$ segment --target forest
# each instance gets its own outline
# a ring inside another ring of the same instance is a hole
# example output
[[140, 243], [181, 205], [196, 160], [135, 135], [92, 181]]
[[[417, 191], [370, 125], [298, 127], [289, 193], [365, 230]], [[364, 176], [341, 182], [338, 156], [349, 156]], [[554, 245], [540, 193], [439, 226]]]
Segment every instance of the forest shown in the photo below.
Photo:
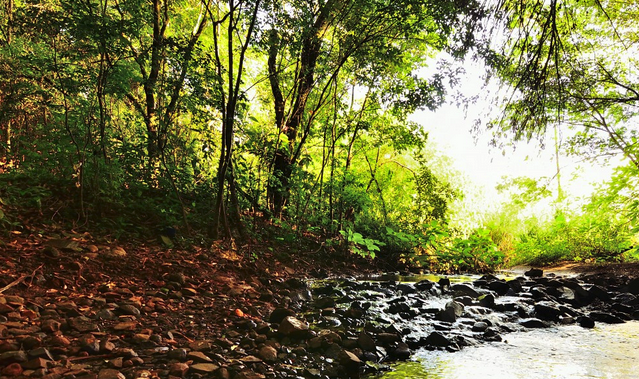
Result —
[[[271, 249], [286, 245], [326, 252], [348, 251], [351, 258], [447, 272], [484, 272], [519, 264], [543, 265], [561, 261], [590, 262], [625, 262], [638, 260], [639, 168], [638, 128], [639, 74], [639, 3], [634, 1], [582, 0], [392, 0], [0, 0], [0, 245], [18, 235], [36, 234], [90, 233], [108, 242], [152, 240], [170, 250], [223, 242], [243, 254], [242, 246], [270, 241]], [[481, 209], [472, 203], [471, 186], [428, 137], [429, 128], [410, 119], [417, 110], [435, 110], [447, 103], [463, 107], [478, 100], [490, 105], [490, 116], [468, 115], [474, 122], [467, 132], [492, 135], [492, 148], [509, 150], [527, 142], [592, 166], [611, 165], [613, 173], [587, 198], [578, 199], [563, 190], [560, 165], [553, 178], [509, 177], [498, 186], [503, 198], [493, 207]], [[496, 84], [499, 89], [488, 98], [466, 97], [456, 91], [468, 62], [480, 63], [486, 88]], [[260, 260], [260, 252], [252, 249], [244, 259]], [[543, 213], [533, 211], [541, 203]]]

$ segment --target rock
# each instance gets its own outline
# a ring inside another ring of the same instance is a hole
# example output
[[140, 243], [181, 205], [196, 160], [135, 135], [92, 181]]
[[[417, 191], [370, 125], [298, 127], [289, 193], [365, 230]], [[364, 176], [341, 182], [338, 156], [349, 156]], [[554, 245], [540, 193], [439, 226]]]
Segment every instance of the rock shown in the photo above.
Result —
[[173, 363], [169, 368], [169, 375], [179, 377], [184, 377], [187, 372], [188, 372], [189, 368], [188, 364], [177, 362], [179, 363]]
[[639, 277], [638, 277], [630, 280], [627, 285], [627, 292], [628, 292], [634, 295], [639, 295]]
[[211, 363], [197, 363], [190, 366], [189, 371], [193, 372], [194, 373], [198, 373], [204, 375], [212, 373], [218, 370], [219, 366], [215, 364]]
[[234, 378], [235, 379], [265, 379], [265, 375], [249, 370], [244, 370], [237, 374]]
[[249, 356], [242, 357], [240, 360], [245, 363], [261, 363], [262, 361], [261, 359], [251, 355], [247, 355]]
[[466, 284], [455, 284], [451, 286], [451, 290], [455, 296], [469, 296], [473, 298], [478, 298], [479, 294], [475, 289], [470, 286]]
[[535, 304], [534, 308], [535, 314], [539, 319], [549, 321], [558, 321], [562, 313], [553, 303], [544, 301], [539, 303]]
[[378, 341], [383, 344], [386, 345], [392, 344], [401, 340], [400, 336], [396, 333], [379, 333], [377, 336]]
[[273, 363], [271, 362], [276, 362], [278, 359], [278, 353], [276, 349], [274, 347], [270, 346], [264, 346], [259, 350], [258, 354], [259, 358], [266, 362]]
[[412, 353], [409, 347], [406, 343], [399, 343], [396, 348], [392, 349], [390, 352], [390, 356], [395, 359], [400, 360], [405, 360], [409, 359]]
[[125, 321], [117, 324], [112, 328], [116, 331], [131, 331], [136, 329], [138, 324], [138, 322], [134, 321]]
[[471, 329], [474, 332], [485, 332], [489, 325], [485, 322], [481, 321], [474, 323]]
[[189, 344], [189, 348], [194, 351], [207, 351], [211, 350], [213, 346], [211, 342], [209, 341], [195, 341], [190, 343]]
[[586, 328], [594, 328], [595, 326], [595, 321], [589, 317], [585, 316], [582, 316], [577, 318], [577, 321], [581, 327]]
[[435, 331], [435, 332], [430, 333], [428, 337], [426, 337], [425, 341], [424, 341], [426, 345], [437, 347], [444, 347], [448, 346], [452, 344], [452, 341], [451, 341], [440, 333]]
[[23, 371], [23, 369], [21, 365], [17, 363], [11, 363], [2, 369], [1, 373], [6, 376], [13, 377], [22, 375]]
[[82, 333], [98, 331], [99, 330], [98, 325], [94, 323], [94, 321], [84, 316], [80, 316], [69, 319], [69, 325], [74, 329]]
[[496, 281], [492, 281], [488, 284], [488, 288], [496, 293], [500, 296], [502, 296], [506, 295], [511, 288], [509, 284], [504, 281], [494, 280]]
[[353, 353], [349, 351], [345, 350], [343, 350], [339, 353], [338, 357], [340, 364], [344, 365], [346, 367], [354, 367], [352, 366], [358, 367], [362, 364], [361, 360]]
[[495, 304], [495, 299], [494, 295], [490, 294], [486, 294], [479, 297], [479, 302], [481, 306], [488, 308], [494, 308]]
[[608, 291], [604, 288], [598, 285], [593, 285], [588, 291], [592, 296], [601, 300], [605, 302], [607, 302], [611, 300], [611, 296]]
[[204, 353], [195, 351], [197, 352], [192, 352], [188, 353], [187, 358], [189, 360], [193, 360], [194, 362], [198, 362], [207, 363], [212, 362], [211, 358], [204, 354]]
[[358, 340], [358, 344], [361, 349], [365, 351], [376, 351], [376, 346], [375, 342], [372, 337], [363, 330], [359, 333]]
[[187, 350], [182, 348], [178, 348], [178, 349], [171, 350], [166, 356], [170, 359], [181, 361], [185, 361], [187, 358], [187, 354], [188, 354]]
[[101, 369], [98, 374], [97, 379], [126, 379], [125, 375], [120, 372], [119, 370], [113, 369]]
[[599, 312], [595, 311], [597, 312], [591, 312], [589, 315], [590, 318], [596, 321], [602, 322], [610, 324], [617, 324], [624, 323], [624, 320], [613, 314], [605, 312]]
[[445, 306], [444, 310], [438, 313], [437, 318], [438, 320], [447, 322], [454, 323], [458, 317], [459, 317], [463, 314], [464, 306], [460, 303], [456, 301], [449, 301]]
[[528, 318], [530, 319], [525, 319], [520, 321], [519, 324], [527, 328], [546, 328], [550, 325], [538, 319], [534, 318]]
[[48, 359], [49, 360], [54, 360], [54, 359], [48, 348], [42, 347], [40, 347], [29, 351], [28, 355], [31, 357]]
[[26, 362], [28, 359], [27, 354], [23, 351], [8, 351], [1, 354], [0, 355], [0, 364], [15, 363]]
[[308, 324], [297, 319], [291, 316], [286, 316], [280, 324], [278, 331], [285, 336], [295, 337], [298, 338], [302, 338], [308, 335], [309, 328]]
[[139, 309], [134, 306], [130, 304], [122, 304], [118, 309], [118, 310], [121, 314], [126, 315], [139, 316], [141, 313]]
[[543, 276], [543, 270], [541, 269], [535, 268], [531, 268], [531, 269], [525, 272], [524, 275], [531, 278], [538, 278]]
[[269, 318], [269, 322], [274, 323], [280, 323], [288, 316], [294, 316], [295, 312], [289, 309], [285, 308], [276, 308], [271, 314]]
[[41, 358], [35, 358], [23, 363], [22, 362], [22, 367], [26, 369], [35, 370], [42, 368], [47, 368], [47, 363], [52, 361]]
[[51, 345], [60, 347], [69, 346], [71, 343], [65, 336], [61, 335], [56, 335], [52, 337], [51, 336], [50, 343]]
[[117, 316], [114, 313], [114, 312], [109, 309], [102, 309], [96, 313], [96, 318], [104, 320], [112, 320], [116, 319]]
[[61, 324], [61, 323], [55, 320], [51, 319], [48, 319], [41, 322], [41, 329], [43, 332], [50, 333], [59, 331]]

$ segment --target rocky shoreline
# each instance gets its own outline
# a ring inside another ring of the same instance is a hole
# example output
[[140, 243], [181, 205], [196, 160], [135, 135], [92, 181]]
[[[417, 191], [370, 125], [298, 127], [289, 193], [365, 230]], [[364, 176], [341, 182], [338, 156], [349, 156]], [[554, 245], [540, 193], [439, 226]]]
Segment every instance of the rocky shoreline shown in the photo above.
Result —
[[387, 362], [409, 359], [416, 349], [440, 349], [452, 352], [487, 341], [500, 341], [503, 335], [515, 331], [575, 323], [585, 328], [595, 327], [599, 323], [619, 323], [639, 318], [639, 279], [601, 274], [573, 276], [543, 275], [542, 270], [530, 270], [523, 276], [507, 279], [487, 275], [464, 282], [456, 282], [454, 277], [443, 277], [437, 281], [398, 282], [391, 280], [289, 280], [257, 279], [250, 283], [225, 283], [225, 291], [214, 290], [221, 282], [195, 281], [180, 273], [166, 274], [163, 281], [97, 283], [86, 292], [45, 285], [45, 278], [26, 278], [28, 289], [13, 293], [11, 288], [0, 294], [0, 375], [4, 378], [91, 379], [182, 378], [257, 379], [274, 378], [353, 378], [385, 370]]

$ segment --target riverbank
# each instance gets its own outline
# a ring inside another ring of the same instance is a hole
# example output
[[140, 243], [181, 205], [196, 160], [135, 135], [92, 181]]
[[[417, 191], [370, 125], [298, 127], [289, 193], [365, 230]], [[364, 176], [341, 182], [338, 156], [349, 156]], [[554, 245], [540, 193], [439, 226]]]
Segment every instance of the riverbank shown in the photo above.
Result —
[[[405, 284], [394, 282], [358, 282], [353, 279], [380, 269], [366, 261], [310, 243], [306, 246], [278, 245], [213, 246], [209, 248], [170, 249], [153, 244], [106, 245], [86, 235], [66, 235], [56, 238], [17, 235], [2, 247], [0, 266], [0, 363], [2, 376], [56, 379], [213, 378], [342, 378], [377, 372], [389, 361], [409, 358], [416, 349], [430, 348], [456, 351], [466, 344], [497, 340], [515, 326], [524, 328], [570, 321], [588, 327], [590, 323], [635, 318], [636, 298], [614, 301], [629, 282], [613, 270], [615, 283], [602, 267], [579, 279], [529, 275], [507, 280], [488, 276], [463, 285], [444, 280]], [[422, 336], [410, 336], [410, 325], [421, 325]], [[504, 315], [510, 320], [491, 321], [487, 314]], [[519, 299], [506, 306], [502, 298], [515, 295]]]

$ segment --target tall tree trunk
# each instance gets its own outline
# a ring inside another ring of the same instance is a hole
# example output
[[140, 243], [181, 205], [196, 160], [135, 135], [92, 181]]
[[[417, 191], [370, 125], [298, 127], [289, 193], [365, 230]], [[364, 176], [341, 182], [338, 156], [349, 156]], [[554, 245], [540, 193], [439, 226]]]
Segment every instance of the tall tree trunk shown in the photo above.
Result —
[[[243, 68], [247, 50], [252, 37], [257, 18], [260, 1], [255, 2], [247, 32], [238, 56], [237, 71], [235, 71], [234, 48], [235, 41], [233, 37], [237, 32], [237, 27], [235, 13], [241, 4], [241, 0], [237, 5], [233, 0], [228, 0], [229, 8], [227, 34], [227, 46], [228, 58], [226, 71], [227, 85], [226, 92], [228, 96], [221, 110], [223, 115], [220, 158], [218, 165], [217, 181], [218, 185], [215, 203], [214, 216], [210, 234], [216, 239], [219, 235], [219, 225], [223, 223], [227, 237], [232, 239], [231, 227], [225, 205], [225, 193], [230, 194], [231, 218], [235, 228], [243, 238], [244, 229], [241, 223], [234, 171], [232, 165], [232, 159], [234, 143], [234, 125], [240, 93], [240, 85], [242, 80]], [[223, 67], [220, 56], [217, 34], [215, 34], [216, 63], [219, 75], [223, 71]], [[213, 18], [213, 14], [207, 4], [208, 14]], [[219, 87], [224, 92], [223, 84], [220, 80]]]
[[322, 44], [321, 35], [330, 20], [330, 16], [336, 5], [336, 0], [329, 0], [321, 9], [307, 36], [303, 41], [299, 68], [297, 72], [296, 86], [294, 91], [296, 95], [288, 119], [284, 123], [284, 102], [279, 85], [279, 75], [275, 66], [278, 50], [278, 42], [276, 33], [271, 31], [269, 57], [269, 78], [275, 102], [276, 124], [288, 140], [288, 146], [281, 146], [276, 150], [271, 171], [272, 178], [269, 182], [267, 191], [271, 209], [278, 215], [282, 212], [290, 194], [290, 182], [295, 162], [294, 152], [296, 148], [299, 127], [302, 123], [306, 108], [308, 98], [315, 84], [314, 78], [317, 62]]

